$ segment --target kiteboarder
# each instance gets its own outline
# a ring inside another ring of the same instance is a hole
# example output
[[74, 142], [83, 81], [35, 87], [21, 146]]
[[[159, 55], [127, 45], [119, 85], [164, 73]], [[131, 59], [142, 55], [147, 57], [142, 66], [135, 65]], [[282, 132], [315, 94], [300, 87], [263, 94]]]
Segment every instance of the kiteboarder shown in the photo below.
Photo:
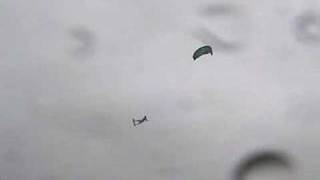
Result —
[[147, 117], [145, 115], [141, 120], [137, 120], [133, 118], [132, 121], [134, 126], [136, 126], [146, 121], [148, 121]]

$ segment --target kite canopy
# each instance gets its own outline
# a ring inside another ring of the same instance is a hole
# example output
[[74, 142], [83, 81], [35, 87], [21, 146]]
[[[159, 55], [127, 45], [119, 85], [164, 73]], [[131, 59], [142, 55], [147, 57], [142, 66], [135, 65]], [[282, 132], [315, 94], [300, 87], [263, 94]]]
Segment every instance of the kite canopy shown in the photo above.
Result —
[[201, 56], [207, 54], [209, 54], [209, 52], [212, 56], [213, 52], [212, 54], [212, 50], [211, 46], [206, 45], [206, 46], [201, 47], [195, 51], [193, 55], [193, 59], [195, 60]]

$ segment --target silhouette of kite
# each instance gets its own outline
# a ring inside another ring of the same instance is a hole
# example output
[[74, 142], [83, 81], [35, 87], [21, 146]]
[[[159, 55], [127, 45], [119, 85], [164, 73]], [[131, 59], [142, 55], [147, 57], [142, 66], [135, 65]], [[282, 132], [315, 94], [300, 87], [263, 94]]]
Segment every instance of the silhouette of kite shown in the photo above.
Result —
[[201, 47], [195, 51], [193, 55], [193, 59], [195, 60], [201, 56], [207, 54], [211, 53], [210, 54], [212, 55], [213, 54], [211, 46], [206, 45], [206, 46]]
[[139, 120], [137, 118], [137, 120], [133, 118], [132, 121], [134, 126], [136, 126], [146, 121], [148, 121], [147, 117], [145, 115], [143, 118]]

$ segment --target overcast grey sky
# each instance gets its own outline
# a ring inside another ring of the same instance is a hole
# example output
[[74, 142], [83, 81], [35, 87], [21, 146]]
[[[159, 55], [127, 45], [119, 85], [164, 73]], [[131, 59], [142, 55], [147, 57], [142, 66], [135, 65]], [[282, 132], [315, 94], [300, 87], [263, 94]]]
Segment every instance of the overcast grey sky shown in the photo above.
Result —
[[[261, 149], [276, 149], [290, 154], [296, 168], [289, 178], [310, 180], [320, 176], [319, 145], [320, 89], [319, 81], [320, 75], [320, 2], [316, 0], [267, 1], [247, 0], [240, 1], [178, 0], [53, 0], [0, 0], [0, 180], [165, 180], [231, 180], [233, 172], [243, 157]], [[205, 44], [213, 45], [213, 56], [203, 56], [195, 63], [192, 58], [193, 51]], [[131, 119], [145, 116], [150, 120], [134, 129]]]

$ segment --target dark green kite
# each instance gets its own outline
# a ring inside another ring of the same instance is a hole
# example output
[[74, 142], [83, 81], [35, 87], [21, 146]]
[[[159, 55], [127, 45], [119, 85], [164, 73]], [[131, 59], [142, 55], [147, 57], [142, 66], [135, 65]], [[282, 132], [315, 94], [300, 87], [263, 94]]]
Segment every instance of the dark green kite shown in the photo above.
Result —
[[201, 47], [195, 51], [193, 55], [193, 59], [195, 60], [201, 56], [207, 54], [211, 53], [210, 54], [212, 55], [213, 54], [211, 46], [206, 45], [206, 46]]

